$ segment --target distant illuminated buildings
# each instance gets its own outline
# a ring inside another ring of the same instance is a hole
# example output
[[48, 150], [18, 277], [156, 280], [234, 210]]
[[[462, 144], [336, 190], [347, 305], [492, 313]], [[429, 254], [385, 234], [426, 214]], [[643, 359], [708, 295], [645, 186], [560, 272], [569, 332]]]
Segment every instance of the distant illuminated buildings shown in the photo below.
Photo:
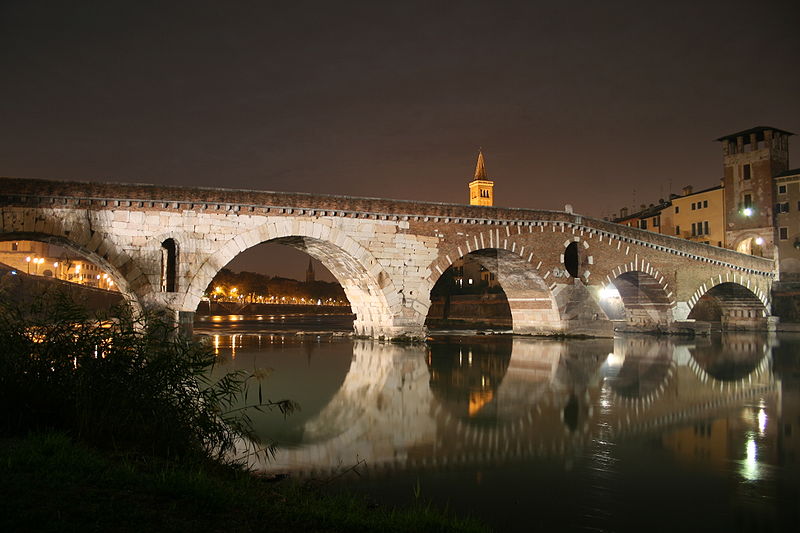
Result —
[[788, 149], [788, 137], [794, 134], [776, 128], [760, 126], [721, 137], [716, 140], [722, 143], [723, 159], [723, 176], [719, 185], [694, 193], [691, 187], [685, 187], [680, 195], [670, 195], [668, 200], [660, 200], [658, 204], [643, 205], [634, 213], [625, 208], [611, 218], [613, 222], [666, 235], [671, 235], [740, 252], [778, 260], [781, 281], [800, 281], [800, 169], [789, 170]]
[[83, 285], [112, 290], [118, 290], [112, 278], [97, 265], [59, 247], [36, 241], [19, 240], [0, 242], [0, 262], [23, 273], [58, 279]]

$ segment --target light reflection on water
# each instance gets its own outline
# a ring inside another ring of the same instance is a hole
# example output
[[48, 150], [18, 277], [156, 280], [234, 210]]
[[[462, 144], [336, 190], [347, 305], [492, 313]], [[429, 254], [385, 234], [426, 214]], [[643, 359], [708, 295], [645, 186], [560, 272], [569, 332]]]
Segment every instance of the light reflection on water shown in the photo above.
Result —
[[626, 531], [682, 529], [775, 530], [797, 520], [800, 404], [798, 339], [778, 339], [741, 334], [694, 340], [648, 337], [561, 341], [509, 336], [434, 336], [427, 345], [409, 346], [338, 337], [320, 332], [305, 334], [266, 332], [259, 335], [215, 333], [212, 342], [225, 368], [270, 368], [271, 374], [265, 385], [271, 400], [289, 398], [300, 403], [301, 411], [285, 418], [274, 412], [254, 418], [260, 435], [280, 445], [274, 461], [256, 465], [265, 470], [328, 478], [362, 460], [359, 474], [339, 481], [389, 503], [408, 503], [418, 479], [424, 496], [457, 511], [476, 514], [500, 530], [531, 530], [535, 527]]

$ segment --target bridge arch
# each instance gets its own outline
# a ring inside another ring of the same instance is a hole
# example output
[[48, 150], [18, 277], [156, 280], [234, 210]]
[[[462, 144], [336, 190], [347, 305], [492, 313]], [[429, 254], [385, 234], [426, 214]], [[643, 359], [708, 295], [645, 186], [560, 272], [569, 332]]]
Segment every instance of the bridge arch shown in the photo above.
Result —
[[690, 308], [689, 319], [718, 323], [722, 329], [757, 329], [766, 328], [766, 323], [770, 314], [770, 305], [768, 295], [748, 278], [739, 277], [739, 281], [722, 281], [721, 276], [717, 279], [712, 279], [698, 287], [694, 292], [689, 300]]
[[[600, 306], [610, 319], [620, 319], [624, 318], [629, 325], [649, 327], [654, 326], [666, 326], [671, 322], [672, 312], [675, 303], [668, 285], [659, 271], [654, 269], [649, 272], [629, 268], [630, 265], [623, 265], [614, 269], [611, 273], [618, 273], [615, 277], [607, 276], [608, 284], [600, 293]], [[617, 291], [609, 290], [611, 285]], [[625, 309], [620, 309], [620, 305]]]
[[[68, 250], [99, 266], [103, 271], [107, 273], [134, 314], [141, 316], [143, 312], [142, 298], [150, 291], [146, 280], [139, 269], [124, 250], [120, 249], [109, 239], [103, 239], [99, 237], [100, 233], [95, 233], [87, 240], [74, 240], [67, 236], [54, 232], [50, 233], [43, 231], [12, 231], [0, 233], [0, 241], [34, 241], [59, 246]], [[82, 235], [83, 231], [76, 231], [73, 227], [73, 234]]]
[[768, 245], [762, 234], [752, 230], [746, 232], [738, 237], [732, 244], [733, 249], [740, 253], [762, 257], [764, 256], [764, 251]]
[[[498, 283], [505, 293], [511, 313], [513, 332], [523, 334], [550, 333], [561, 330], [561, 319], [558, 304], [550, 288], [544, 280], [551, 272], [540, 273], [541, 262], [535, 265], [532, 252], [525, 254], [525, 248], [507, 240], [494, 246], [478, 246], [479, 239], [474, 238], [475, 246], [468, 240], [463, 249], [460, 245], [452, 250], [453, 254], [440, 254], [439, 258], [430, 265], [427, 290], [429, 294], [444, 272], [458, 260], [469, 258], [495, 274]], [[569, 274], [559, 272], [553, 275], [561, 276]]]
[[230, 239], [215, 252], [210, 254], [190, 278], [184, 304], [185, 309], [194, 312], [198, 306], [203, 293], [218, 272], [241, 252], [262, 243], [284, 244], [304, 252], [321, 262], [341, 284], [355, 315], [354, 329], [357, 335], [377, 336], [395, 336], [396, 311], [400, 306], [400, 297], [391, 279], [374, 256], [354, 240], [341, 231], [319, 222], [309, 220], [294, 224], [283, 224], [267, 223]]

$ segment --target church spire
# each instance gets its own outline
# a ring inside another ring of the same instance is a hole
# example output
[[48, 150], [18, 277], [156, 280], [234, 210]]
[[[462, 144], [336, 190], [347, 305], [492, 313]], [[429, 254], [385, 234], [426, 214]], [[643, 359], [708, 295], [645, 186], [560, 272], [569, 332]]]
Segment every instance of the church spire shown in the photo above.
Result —
[[487, 178], [485, 167], [485, 163], [483, 154], [481, 148], [479, 151], [474, 177], [475, 180], [486, 180]]
[[484, 156], [480, 148], [477, 160], [473, 181], [469, 184], [470, 205], [494, 206], [494, 182], [487, 177], [485, 166]]
[[308, 269], [307, 267], [306, 278], [306, 283], [310, 283], [315, 281], [315, 273], [312, 260], [313, 259], [309, 258]]

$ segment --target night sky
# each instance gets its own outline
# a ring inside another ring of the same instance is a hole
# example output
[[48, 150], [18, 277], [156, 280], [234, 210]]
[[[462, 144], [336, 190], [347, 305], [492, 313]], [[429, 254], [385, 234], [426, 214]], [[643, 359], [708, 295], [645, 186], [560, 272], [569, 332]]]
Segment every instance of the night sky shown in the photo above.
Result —
[[[11, 176], [297, 191], [465, 203], [478, 148], [483, 146], [489, 175], [496, 180], [496, 205], [553, 209], [572, 203], [576, 212], [601, 217], [627, 206], [653, 203], [686, 185], [715, 186], [721, 176], [721, 148], [714, 138], [762, 124], [800, 134], [800, 2], [707, 1], [677, 2], [610, 1], [600, 2], [345, 2], [114, 2], [45, 2], [0, 0], [0, 175]], [[790, 166], [800, 168], [800, 137], [791, 138]], [[282, 273], [255, 257], [239, 267]], [[303, 273], [308, 259], [298, 256], [293, 267]]]

